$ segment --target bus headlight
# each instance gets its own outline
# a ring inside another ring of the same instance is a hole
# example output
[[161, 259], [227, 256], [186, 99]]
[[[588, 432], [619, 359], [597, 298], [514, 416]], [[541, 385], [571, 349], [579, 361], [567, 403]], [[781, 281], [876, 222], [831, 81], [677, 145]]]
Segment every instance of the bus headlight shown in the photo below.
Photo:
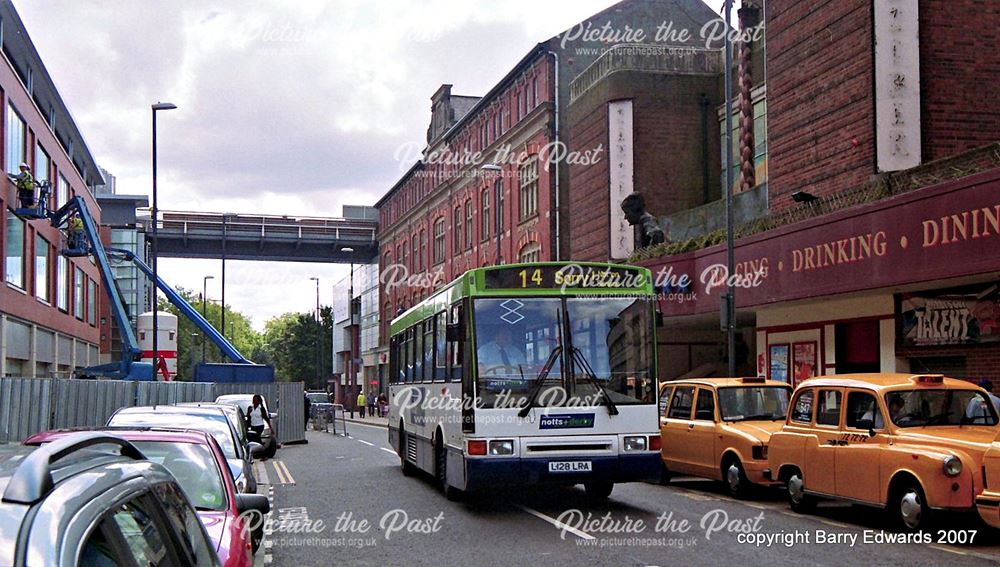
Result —
[[945, 474], [950, 477], [954, 477], [960, 474], [962, 470], [962, 463], [960, 459], [954, 456], [947, 456], [943, 462], [943, 469]]
[[493, 440], [489, 442], [489, 455], [495, 455], [500, 456], [513, 454], [513, 440]]
[[628, 452], [637, 451], [647, 451], [647, 442], [645, 436], [626, 436], [624, 439], [624, 451]]

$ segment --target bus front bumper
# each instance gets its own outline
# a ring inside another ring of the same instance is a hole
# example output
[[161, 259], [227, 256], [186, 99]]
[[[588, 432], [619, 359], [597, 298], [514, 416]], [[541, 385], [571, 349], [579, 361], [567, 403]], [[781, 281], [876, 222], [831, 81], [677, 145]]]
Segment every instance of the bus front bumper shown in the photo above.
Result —
[[[662, 464], [660, 452], [643, 452], [613, 456], [562, 457], [552, 458], [467, 458], [466, 462], [468, 483], [465, 489], [472, 491], [502, 487], [511, 487], [540, 484], [561, 485], [571, 485], [590, 482], [610, 482], [617, 483], [646, 481], [655, 482], [660, 479]], [[588, 467], [579, 463], [589, 463], [589, 471], [579, 469]]]

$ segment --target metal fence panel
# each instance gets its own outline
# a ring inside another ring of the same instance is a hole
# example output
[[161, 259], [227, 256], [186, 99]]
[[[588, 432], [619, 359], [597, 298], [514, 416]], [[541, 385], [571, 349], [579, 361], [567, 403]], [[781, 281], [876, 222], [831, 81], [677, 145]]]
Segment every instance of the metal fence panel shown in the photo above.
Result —
[[114, 381], [90, 381], [57, 379], [52, 381], [54, 391], [53, 396], [54, 407], [52, 428], [88, 427], [103, 426], [111, 415], [119, 408], [134, 405], [136, 382]]
[[51, 417], [51, 379], [12, 378], [1, 378], [0, 383], [0, 442], [18, 442], [35, 433], [48, 429]]
[[278, 421], [277, 430], [278, 438], [281, 443], [300, 442], [305, 440], [304, 389], [302, 382], [282, 383], [275, 384], [278, 391], [278, 410]]

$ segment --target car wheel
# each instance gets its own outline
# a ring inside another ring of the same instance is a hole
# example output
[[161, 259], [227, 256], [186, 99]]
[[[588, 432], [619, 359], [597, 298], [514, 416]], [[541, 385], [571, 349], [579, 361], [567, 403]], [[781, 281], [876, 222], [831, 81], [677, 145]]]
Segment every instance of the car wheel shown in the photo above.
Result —
[[801, 471], [795, 470], [788, 479], [787, 484], [787, 490], [790, 506], [792, 510], [798, 513], [807, 513], [811, 511], [815, 508], [816, 502], [815, 498], [805, 492], [803, 477]]
[[589, 498], [597, 500], [607, 499], [613, 491], [614, 484], [611, 482], [589, 482], [584, 484], [586, 494]]
[[888, 506], [891, 519], [897, 529], [906, 532], [919, 532], [929, 524], [931, 514], [923, 491], [918, 482], [910, 480], [900, 485], [897, 489], [893, 491], [893, 496], [890, 500]]
[[277, 444], [273, 436], [272, 436], [262, 456], [266, 459], [271, 459], [275, 456], [277, 448]]
[[407, 435], [404, 429], [400, 427], [399, 440], [399, 446], [397, 450], [400, 458], [401, 469], [404, 476], [413, 476], [416, 472], [416, 467], [406, 459]]
[[741, 463], [739, 459], [734, 457], [729, 457], [722, 465], [723, 480], [728, 494], [735, 498], [741, 498], [745, 497], [749, 489], [750, 484]]

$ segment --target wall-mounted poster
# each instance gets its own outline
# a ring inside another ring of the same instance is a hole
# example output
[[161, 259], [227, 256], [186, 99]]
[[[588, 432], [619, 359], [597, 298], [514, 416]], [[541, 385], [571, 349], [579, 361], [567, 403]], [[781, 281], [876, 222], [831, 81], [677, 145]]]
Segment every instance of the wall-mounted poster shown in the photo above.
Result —
[[1000, 287], [996, 283], [897, 295], [897, 320], [899, 341], [906, 346], [924, 346], [973, 344], [1000, 341]]
[[816, 375], [817, 361], [817, 344], [814, 340], [807, 342], [798, 342], [793, 345], [793, 367], [794, 371], [793, 380], [793, 386], [803, 381]]
[[789, 365], [789, 352], [790, 348], [788, 344], [778, 344], [769, 346], [770, 379], [783, 382], [789, 382], [789, 377], [788, 373]]

